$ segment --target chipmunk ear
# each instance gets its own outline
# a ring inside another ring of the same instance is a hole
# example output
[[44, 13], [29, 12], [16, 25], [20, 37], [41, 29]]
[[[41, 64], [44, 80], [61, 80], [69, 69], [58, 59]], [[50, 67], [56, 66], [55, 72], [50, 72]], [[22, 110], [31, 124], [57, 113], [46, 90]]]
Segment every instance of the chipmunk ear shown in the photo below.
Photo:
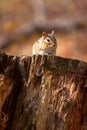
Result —
[[43, 32], [42, 35], [43, 37], [47, 37], [47, 33], [45, 32]]
[[53, 29], [52, 34], [53, 36], [55, 33]]

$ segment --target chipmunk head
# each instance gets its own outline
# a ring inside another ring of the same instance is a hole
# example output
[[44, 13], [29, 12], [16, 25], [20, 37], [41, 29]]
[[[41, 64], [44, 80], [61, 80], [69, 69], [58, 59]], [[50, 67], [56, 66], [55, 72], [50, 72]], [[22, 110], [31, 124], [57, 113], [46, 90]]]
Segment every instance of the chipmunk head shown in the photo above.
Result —
[[57, 45], [56, 39], [54, 33], [54, 32], [53, 30], [51, 34], [48, 34], [45, 32], [42, 33], [42, 36], [44, 40], [45, 46], [50, 47], [58, 46]]

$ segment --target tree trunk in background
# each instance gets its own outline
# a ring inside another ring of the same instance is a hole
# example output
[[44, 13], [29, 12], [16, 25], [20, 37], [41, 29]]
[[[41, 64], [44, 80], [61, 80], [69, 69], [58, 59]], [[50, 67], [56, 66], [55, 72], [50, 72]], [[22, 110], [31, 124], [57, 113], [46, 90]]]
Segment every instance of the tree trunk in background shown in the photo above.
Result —
[[39, 56], [27, 57], [29, 56], [18, 57], [8, 56], [1, 52], [0, 57], [0, 111], [0, 130], [86, 130], [87, 128], [87, 65], [86, 63], [81, 61], [57, 57], [52, 58], [51, 56]]

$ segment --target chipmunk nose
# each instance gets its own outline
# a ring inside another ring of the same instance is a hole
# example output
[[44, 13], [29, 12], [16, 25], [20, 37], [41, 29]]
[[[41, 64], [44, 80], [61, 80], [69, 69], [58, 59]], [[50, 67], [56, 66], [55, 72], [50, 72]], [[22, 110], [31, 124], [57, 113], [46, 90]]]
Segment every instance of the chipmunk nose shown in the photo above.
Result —
[[57, 45], [53, 44], [53, 48], [54, 47]]

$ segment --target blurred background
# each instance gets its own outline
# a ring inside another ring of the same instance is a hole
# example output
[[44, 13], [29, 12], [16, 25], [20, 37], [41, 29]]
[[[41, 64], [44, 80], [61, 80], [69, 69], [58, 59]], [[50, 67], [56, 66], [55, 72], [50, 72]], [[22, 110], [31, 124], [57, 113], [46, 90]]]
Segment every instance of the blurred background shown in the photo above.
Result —
[[65, 57], [77, 59], [87, 61], [87, 0], [0, 0], [0, 50], [5, 52], [7, 54], [18, 56], [19, 56], [24, 54], [32, 56], [32, 46], [35, 41], [39, 38], [40, 38], [43, 31], [46, 31], [47, 33], [51, 33], [52, 29], [53, 31], [54, 29], [58, 44], [58, 47], [56, 55]]

